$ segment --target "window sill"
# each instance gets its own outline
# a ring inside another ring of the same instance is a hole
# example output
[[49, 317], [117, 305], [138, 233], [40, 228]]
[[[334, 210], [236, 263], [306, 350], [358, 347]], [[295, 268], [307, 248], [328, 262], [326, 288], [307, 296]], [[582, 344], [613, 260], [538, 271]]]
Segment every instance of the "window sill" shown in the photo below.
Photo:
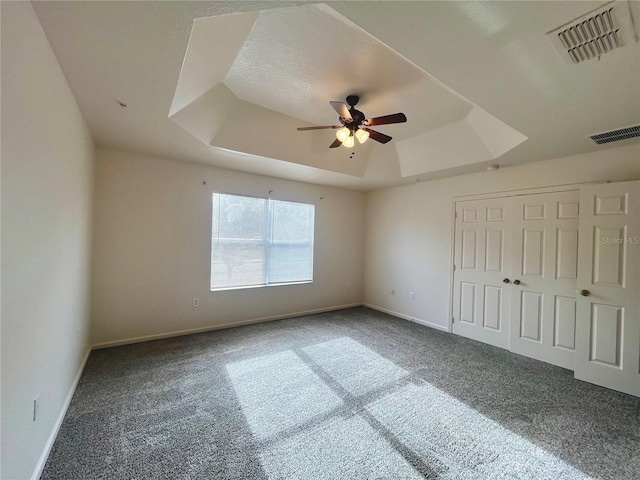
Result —
[[240, 286], [229, 287], [211, 288], [210, 289], [211, 292], [227, 291], [234, 290], [257, 289], [258, 288], [273, 287], [286, 286], [297, 285], [312, 284], [313, 280], [308, 281], [293, 282], [283, 283], [277, 283], [262, 285]]

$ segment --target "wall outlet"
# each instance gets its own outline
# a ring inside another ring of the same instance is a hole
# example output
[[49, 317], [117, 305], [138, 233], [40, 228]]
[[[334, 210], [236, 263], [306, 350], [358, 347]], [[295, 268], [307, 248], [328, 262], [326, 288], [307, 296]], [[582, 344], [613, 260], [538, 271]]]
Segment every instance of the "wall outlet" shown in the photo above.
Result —
[[394, 289], [392, 289], [390, 293], [392, 294], [390, 295], [394, 295], [396, 294], [396, 290]]
[[413, 292], [409, 292], [409, 299], [413, 301], [414, 299], [415, 301], [415, 293]]
[[39, 394], [33, 401], [32, 422], [33, 423], [35, 423], [38, 417], [40, 406], [40, 401]]
[[194, 298], [193, 301], [193, 307], [199, 307], [200, 303], [199, 302], [199, 298]]

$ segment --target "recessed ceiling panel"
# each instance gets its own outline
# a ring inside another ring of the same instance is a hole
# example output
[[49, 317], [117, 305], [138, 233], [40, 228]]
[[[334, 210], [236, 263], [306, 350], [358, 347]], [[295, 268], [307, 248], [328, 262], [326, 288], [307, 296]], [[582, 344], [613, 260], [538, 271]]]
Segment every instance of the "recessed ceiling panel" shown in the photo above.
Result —
[[497, 159], [504, 153], [525, 141], [526, 137], [481, 109], [474, 106], [468, 114], [462, 121], [450, 123], [438, 128], [432, 129], [397, 143], [398, 156], [403, 177], [438, 171], [447, 168], [459, 167], [473, 163]]
[[[526, 138], [455, 92], [328, 6], [322, 4], [270, 9], [264, 11], [199, 19], [195, 21], [176, 91], [171, 118], [207, 145], [361, 177], [365, 175], [371, 154], [380, 150], [374, 161], [380, 166], [381, 159], [398, 164], [403, 177], [494, 159], [515, 146]], [[405, 123], [374, 126], [375, 130], [393, 138], [390, 143], [379, 144], [372, 138], [351, 148], [328, 148], [335, 138], [333, 129], [298, 132], [297, 126], [340, 125], [339, 115], [329, 104], [330, 100], [344, 101], [352, 93], [362, 98], [356, 107], [368, 118], [403, 112], [409, 120]], [[382, 171], [377, 167], [368, 171]]]
[[[175, 113], [220, 83], [235, 59], [258, 15], [257, 12], [243, 14], [235, 14], [218, 17], [203, 18], [195, 20], [187, 51], [183, 63], [183, 72], [178, 83], [171, 108], [171, 114]], [[210, 58], [216, 61], [204, 61], [200, 54], [206, 50]]]
[[321, 123], [335, 116], [329, 108], [317, 108], [330, 100], [343, 101], [347, 94], [356, 93], [371, 97], [407, 87], [425, 77], [425, 73], [354, 24], [325, 5], [312, 5], [265, 11], [261, 13], [224, 80], [225, 84], [241, 99], [313, 123]]

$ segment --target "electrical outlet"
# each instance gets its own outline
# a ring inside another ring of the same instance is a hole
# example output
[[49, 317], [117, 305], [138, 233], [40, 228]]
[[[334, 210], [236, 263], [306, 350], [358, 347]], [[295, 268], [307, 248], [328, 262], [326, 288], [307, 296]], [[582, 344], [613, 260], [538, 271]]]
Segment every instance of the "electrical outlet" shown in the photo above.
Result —
[[33, 423], [35, 423], [38, 417], [38, 415], [40, 407], [40, 401], [39, 394], [33, 401], [32, 422]]
[[414, 299], [415, 301], [415, 293], [413, 292], [409, 292], [409, 299], [413, 301]]
[[390, 295], [394, 295], [396, 294], [396, 290], [394, 289], [392, 289], [390, 293], [392, 294]]
[[194, 298], [193, 301], [193, 307], [199, 307], [199, 298]]

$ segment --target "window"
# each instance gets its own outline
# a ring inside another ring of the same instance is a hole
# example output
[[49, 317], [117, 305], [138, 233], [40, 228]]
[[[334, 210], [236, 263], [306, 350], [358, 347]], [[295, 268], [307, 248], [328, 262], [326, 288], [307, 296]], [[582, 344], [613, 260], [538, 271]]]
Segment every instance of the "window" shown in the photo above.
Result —
[[307, 283], [313, 281], [314, 205], [235, 195], [213, 193], [211, 277], [211, 290], [296, 283]]

